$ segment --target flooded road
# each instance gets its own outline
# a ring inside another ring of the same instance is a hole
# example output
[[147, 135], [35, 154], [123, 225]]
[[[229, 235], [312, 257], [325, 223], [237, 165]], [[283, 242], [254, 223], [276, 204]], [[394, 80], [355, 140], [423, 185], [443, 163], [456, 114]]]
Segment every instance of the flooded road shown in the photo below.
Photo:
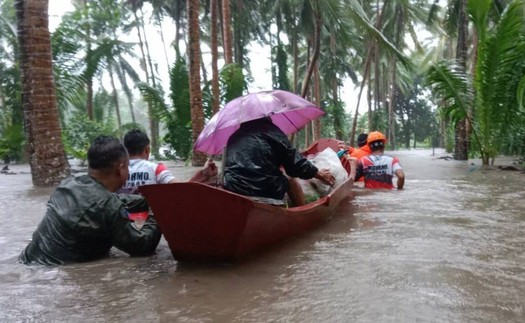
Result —
[[[15, 261], [42, 217], [51, 189], [32, 189], [30, 173], [27, 166], [9, 166], [18, 175], [0, 175], [0, 321], [87, 322], [113, 321], [120, 322], [386, 322], [525, 322], [525, 174], [511, 171], [486, 170], [466, 162], [439, 159], [427, 151], [397, 151], [408, 180], [403, 191], [372, 191], [356, 188], [354, 198], [344, 201], [338, 214], [327, 224], [270, 251], [237, 264], [211, 265], [193, 265], [174, 262], [165, 241], [161, 240], [156, 255], [146, 258], [130, 258], [115, 249], [107, 259], [90, 263], [53, 268], [21, 265]], [[181, 179], [189, 176], [189, 168], [172, 167]]]

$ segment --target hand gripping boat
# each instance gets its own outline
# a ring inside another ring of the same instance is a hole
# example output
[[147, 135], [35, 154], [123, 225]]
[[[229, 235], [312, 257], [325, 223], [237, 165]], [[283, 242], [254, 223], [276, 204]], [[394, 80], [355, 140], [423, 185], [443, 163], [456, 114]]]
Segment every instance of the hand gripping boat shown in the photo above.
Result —
[[[339, 203], [351, 194], [356, 169], [350, 169], [350, 164], [343, 164], [349, 174], [348, 179], [337, 187], [327, 196], [302, 206], [286, 208], [256, 202], [249, 198], [223, 189], [199, 183], [189, 182], [149, 185], [140, 187], [140, 191], [147, 199], [163, 234], [175, 259], [182, 261], [206, 261], [217, 262], [238, 260], [314, 228], [330, 218], [334, 213]], [[311, 154], [329, 147], [337, 151], [338, 141], [331, 139], [321, 139], [308, 148], [304, 154]]]

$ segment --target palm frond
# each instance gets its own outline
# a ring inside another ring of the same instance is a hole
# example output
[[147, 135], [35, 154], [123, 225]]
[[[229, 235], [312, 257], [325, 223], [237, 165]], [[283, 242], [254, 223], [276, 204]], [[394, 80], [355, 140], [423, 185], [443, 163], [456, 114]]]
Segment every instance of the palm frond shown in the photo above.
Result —
[[354, 18], [356, 22], [358, 22], [361, 27], [365, 29], [370, 36], [380, 43], [381, 46], [390, 53], [396, 56], [402, 64], [407, 66], [411, 66], [410, 60], [393, 44], [375, 27], [369, 19], [358, 0], [350, 0], [348, 5], [345, 7], [346, 13]]
[[427, 83], [431, 86], [433, 91], [442, 101], [443, 107], [447, 114], [452, 117], [454, 121], [457, 121], [463, 119], [467, 116], [467, 111], [472, 107], [473, 95], [469, 81], [464, 71], [458, 66], [453, 63], [446, 61], [441, 61], [430, 67], [427, 76]]
[[519, 83], [518, 87], [517, 96], [517, 101], [521, 112], [525, 112], [525, 103], [524, 105], [525, 99], [525, 75], [524, 75]]
[[[498, 22], [493, 29], [488, 31], [486, 36], [479, 46], [478, 62], [475, 77], [476, 91], [478, 98], [476, 106], [476, 112], [483, 129], [488, 132], [490, 129], [499, 128], [492, 125], [501, 123], [516, 105], [515, 99], [519, 83], [525, 72], [525, 67], [522, 62], [525, 51], [525, 45], [522, 32], [524, 26], [523, 1], [519, 0], [511, 3], [503, 13]], [[510, 91], [509, 86], [514, 87]]]
[[481, 40], [484, 38], [484, 34], [486, 30], [488, 25], [487, 23], [490, 10], [493, 0], [477, 0], [475, 1], [467, 1], [468, 11], [470, 18], [473, 23], [475, 27], [476, 33], [477, 31]]
[[139, 90], [144, 100], [149, 103], [153, 107], [154, 113], [156, 116], [164, 120], [172, 120], [173, 116], [169, 108], [164, 101], [162, 91], [153, 87], [146, 83], [142, 82], [138, 84]]

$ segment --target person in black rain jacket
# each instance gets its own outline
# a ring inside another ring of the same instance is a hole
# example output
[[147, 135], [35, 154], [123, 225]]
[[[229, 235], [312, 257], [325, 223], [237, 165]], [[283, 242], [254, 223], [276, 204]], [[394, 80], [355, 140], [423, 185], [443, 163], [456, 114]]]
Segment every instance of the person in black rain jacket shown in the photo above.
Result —
[[[226, 146], [226, 154], [223, 180], [224, 188], [230, 191], [265, 201], [271, 204], [281, 204], [287, 191], [294, 205], [304, 205], [304, 196], [300, 184], [293, 178], [310, 179], [315, 177], [328, 184], [333, 185], [334, 179], [329, 170], [325, 169], [320, 170], [312, 164], [294, 148], [284, 133], [267, 118], [262, 118], [242, 123], [239, 128], [229, 139]], [[280, 170], [283, 168], [290, 179]]]

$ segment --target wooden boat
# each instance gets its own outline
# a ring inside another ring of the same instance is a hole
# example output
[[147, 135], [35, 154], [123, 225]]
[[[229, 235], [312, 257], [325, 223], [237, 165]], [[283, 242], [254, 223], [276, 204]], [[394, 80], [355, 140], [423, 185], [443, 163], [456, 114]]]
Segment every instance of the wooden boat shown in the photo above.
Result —
[[[233, 261], [257, 252], [304, 232], [312, 229], [330, 218], [340, 202], [351, 194], [355, 169], [347, 169], [350, 175], [347, 181], [338, 186], [327, 196], [303, 206], [286, 208], [256, 202], [247, 197], [205, 184], [190, 182], [141, 186], [140, 191], [147, 199], [163, 234], [175, 259], [185, 261]], [[326, 148], [319, 144], [316, 148], [310, 147], [307, 152], [312, 153], [319, 148]]]

